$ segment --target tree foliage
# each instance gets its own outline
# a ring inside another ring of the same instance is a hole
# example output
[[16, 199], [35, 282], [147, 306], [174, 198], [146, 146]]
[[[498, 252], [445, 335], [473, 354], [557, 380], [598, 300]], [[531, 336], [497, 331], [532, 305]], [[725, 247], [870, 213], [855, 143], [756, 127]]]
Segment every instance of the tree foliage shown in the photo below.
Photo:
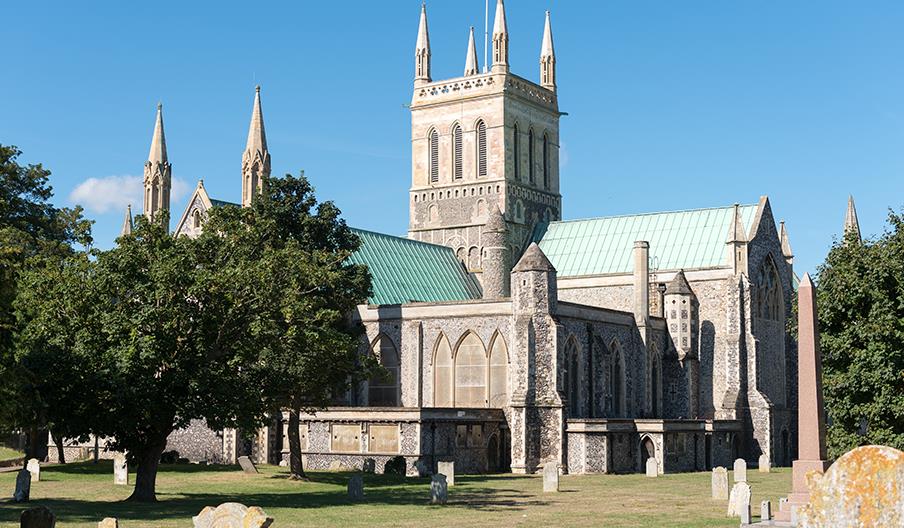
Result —
[[818, 306], [821, 337], [825, 399], [830, 421], [827, 440], [831, 457], [836, 457], [859, 445], [880, 444], [904, 450], [904, 215], [889, 212], [887, 231], [878, 240], [861, 242], [856, 236], [850, 235], [832, 248], [818, 275]]

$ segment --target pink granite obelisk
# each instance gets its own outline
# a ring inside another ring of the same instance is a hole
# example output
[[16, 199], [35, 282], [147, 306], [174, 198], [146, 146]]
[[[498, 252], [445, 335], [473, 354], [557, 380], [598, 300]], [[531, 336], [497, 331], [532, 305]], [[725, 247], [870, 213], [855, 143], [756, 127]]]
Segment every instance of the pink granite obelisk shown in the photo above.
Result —
[[805, 274], [799, 285], [798, 294], [798, 459], [793, 461], [792, 490], [785, 508], [776, 513], [776, 520], [790, 520], [792, 510], [806, 504], [810, 498], [806, 480], [807, 474], [813, 471], [824, 473], [828, 466], [825, 441], [825, 420], [823, 398], [821, 357], [816, 306], [815, 288], [809, 274]]

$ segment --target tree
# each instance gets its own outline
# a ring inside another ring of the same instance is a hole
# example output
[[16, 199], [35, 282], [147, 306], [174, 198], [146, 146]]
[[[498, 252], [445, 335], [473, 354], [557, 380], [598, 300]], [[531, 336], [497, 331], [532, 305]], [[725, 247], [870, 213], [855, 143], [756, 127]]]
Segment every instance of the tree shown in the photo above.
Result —
[[370, 293], [370, 278], [365, 266], [347, 264], [347, 259], [359, 246], [359, 240], [340, 217], [340, 212], [332, 202], [317, 203], [313, 188], [303, 175], [297, 178], [288, 175], [284, 178], [266, 180], [263, 193], [254, 200], [250, 209], [224, 208], [212, 215], [201, 238], [225, 247], [234, 260], [233, 267], [253, 269], [265, 309], [260, 326], [253, 329], [261, 351], [260, 364], [269, 371], [266, 397], [273, 410], [287, 409], [289, 416], [290, 478], [304, 479], [299, 432], [299, 413], [317, 411], [327, 406], [335, 395], [345, 393], [350, 387], [373, 373], [376, 367], [372, 357], [358, 357], [360, 327], [351, 326], [349, 315], [357, 305], [365, 302]]
[[856, 235], [849, 235], [832, 248], [818, 275], [818, 306], [822, 348], [825, 401], [830, 419], [827, 441], [831, 457], [837, 457], [858, 445], [879, 444], [904, 449], [904, 216], [889, 211], [889, 229], [875, 241], [860, 241]]

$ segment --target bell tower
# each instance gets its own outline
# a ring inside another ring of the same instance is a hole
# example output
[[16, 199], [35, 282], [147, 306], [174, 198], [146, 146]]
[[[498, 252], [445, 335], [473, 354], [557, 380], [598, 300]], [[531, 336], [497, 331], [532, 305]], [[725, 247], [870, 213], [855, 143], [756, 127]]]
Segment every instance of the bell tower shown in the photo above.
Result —
[[[450, 247], [469, 270], [481, 280], [487, 251], [484, 234], [495, 207], [502, 212], [510, 263], [517, 261], [530, 242], [530, 237], [537, 223], [561, 219], [561, 199], [559, 183], [559, 114], [554, 76], [545, 74], [554, 63], [551, 32], [548, 19], [544, 19], [541, 55], [542, 85], [511, 73], [509, 63], [509, 36], [503, 0], [497, 1], [493, 33], [492, 68], [481, 74], [469, 32], [464, 76], [443, 80], [432, 80], [429, 70], [429, 40], [426, 35], [426, 11], [422, 9], [416, 49], [414, 93], [410, 107], [412, 118], [412, 184], [410, 190], [409, 238]], [[500, 225], [493, 223], [494, 232]]]

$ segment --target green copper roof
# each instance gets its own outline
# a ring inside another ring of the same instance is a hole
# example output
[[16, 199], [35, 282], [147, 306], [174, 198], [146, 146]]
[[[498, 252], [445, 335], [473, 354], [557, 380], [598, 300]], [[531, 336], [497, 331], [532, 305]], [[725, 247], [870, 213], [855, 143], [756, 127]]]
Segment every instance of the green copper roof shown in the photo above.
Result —
[[476, 282], [466, 271], [456, 257], [451, 248], [358, 229], [352, 229], [361, 239], [361, 246], [349, 259], [351, 263], [368, 265], [372, 278], [373, 294], [369, 301], [373, 304], [400, 304], [410, 302], [433, 302], [466, 300], [480, 298], [480, 291]]
[[[633, 270], [632, 250], [635, 241], [644, 240], [650, 243], [651, 266], [661, 270], [695, 269], [727, 266], [726, 242], [733, 219], [733, 206], [726, 207], [553, 222], [536, 235], [541, 248], [556, 268], [559, 277], [606, 274], [629, 273]], [[758, 205], [744, 205], [739, 207], [743, 223], [749, 235]]]

